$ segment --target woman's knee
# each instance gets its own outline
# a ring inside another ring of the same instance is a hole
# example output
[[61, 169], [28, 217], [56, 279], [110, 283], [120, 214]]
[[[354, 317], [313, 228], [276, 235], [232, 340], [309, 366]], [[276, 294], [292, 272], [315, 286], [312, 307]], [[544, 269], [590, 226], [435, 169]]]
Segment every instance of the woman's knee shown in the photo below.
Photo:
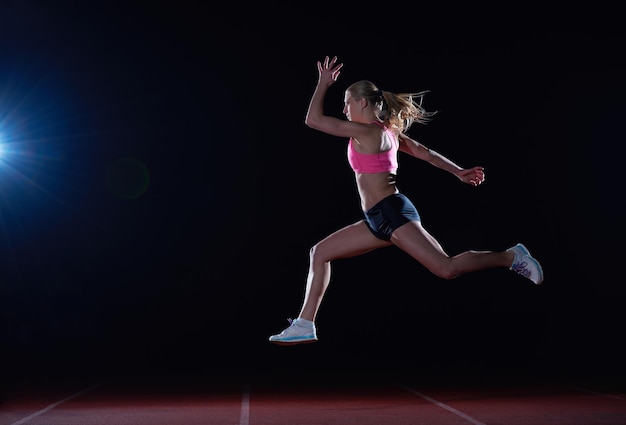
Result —
[[451, 261], [445, 261], [447, 262], [442, 262], [432, 266], [428, 267], [431, 272], [437, 276], [444, 279], [448, 280], [456, 278], [458, 276], [458, 272]]
[[310, 260], [313, 262], [327, 262], [331, 260], [328, 256], [323, 247], [323, 242], [319, 242], [310, 248], [309, 253]]

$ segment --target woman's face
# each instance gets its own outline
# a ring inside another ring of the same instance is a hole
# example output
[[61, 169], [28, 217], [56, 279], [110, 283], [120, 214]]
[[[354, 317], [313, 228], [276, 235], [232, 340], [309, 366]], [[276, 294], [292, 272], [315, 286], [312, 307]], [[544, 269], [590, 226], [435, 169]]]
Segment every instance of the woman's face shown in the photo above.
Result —
[[360, 102], [352, 97], [350, 93], [347, 90], [344, 95], [344, 105], [343, 112], [346, 116], [349, 121], [358, 121], [361, 114]]

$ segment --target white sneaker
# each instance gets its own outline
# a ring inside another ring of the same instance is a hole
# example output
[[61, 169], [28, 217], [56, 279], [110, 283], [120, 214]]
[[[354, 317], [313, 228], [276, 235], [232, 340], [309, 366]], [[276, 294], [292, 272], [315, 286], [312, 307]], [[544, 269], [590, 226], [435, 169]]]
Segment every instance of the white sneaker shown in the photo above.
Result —
[[542, 268], [538, 261], [531, 256], [527, 248], [523, 244], [519, 243], [514, 246], [506, 250], [508, 251], [512, 251], [515, 255], [513, 262], [510, 269], [527, 278], [534, 282], [537, 285], [542, 285], [544, 278]]
[[270, 342], [280, 345], [290, 345], [304, 343], [309, 343], [317, 341], [315, 324], [304, 324], [301, 319], [296, 319], [294, 320], [288, 319], [290, 326], [285, 329], [280, 333], [269, 337]]

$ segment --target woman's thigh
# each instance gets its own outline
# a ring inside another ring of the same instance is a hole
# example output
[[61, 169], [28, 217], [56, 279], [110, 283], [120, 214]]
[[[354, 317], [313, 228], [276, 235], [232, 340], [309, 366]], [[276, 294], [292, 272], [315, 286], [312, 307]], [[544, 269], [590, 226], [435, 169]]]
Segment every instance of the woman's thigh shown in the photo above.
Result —
[[366, 225], [364, 221], [359, 222], [349, 225], [331, 234], [316, 244], [313, 251], [316, 258], [328, 261], [335, 259], [352, 257], [363, 254], [372, 250], [392, 245], [392, 242], [379, 239], [375, 237]]
[[413, 221], [403, 225], [396, 229], [392, 235], [391, 241], [402, 250], [431, 270], [437, 266], [439, 266], [449, 261], [449, 257], [440, 244], [422, 225], [420, 221]]

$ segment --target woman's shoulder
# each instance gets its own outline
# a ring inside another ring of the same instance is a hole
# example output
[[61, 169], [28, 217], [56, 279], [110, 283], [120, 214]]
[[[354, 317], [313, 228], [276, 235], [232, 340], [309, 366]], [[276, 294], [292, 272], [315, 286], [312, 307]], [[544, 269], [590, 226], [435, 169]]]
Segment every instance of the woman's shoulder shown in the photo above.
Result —
[[384, 130], [388, 130], [393, 132], [398, 135], [401, 131], [401, 129], [396, 125], [386, 121], [379, 121], [375, 120], [370, 122], [370, 126], [379, 128]]
[[383, 121], [375, 120], [373, 120], [369, 122], [370, 127], [371, 126], [373, 126], [385, 129], [387, 126], [388, 128], [388, 123], [387, 123]]

